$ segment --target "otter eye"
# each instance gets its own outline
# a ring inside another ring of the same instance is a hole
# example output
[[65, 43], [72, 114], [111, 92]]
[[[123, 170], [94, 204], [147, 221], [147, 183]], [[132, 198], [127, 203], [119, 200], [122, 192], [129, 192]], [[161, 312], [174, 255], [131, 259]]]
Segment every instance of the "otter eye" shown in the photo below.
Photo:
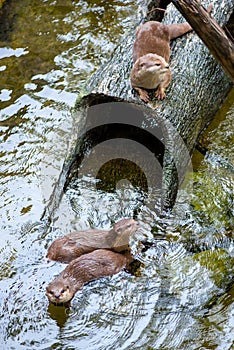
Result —
[[54, 295], [54, 292], [50, 290], [51, 291], [48, 291], [49, 294]]
[[65, 292], [67, 292], [65, 291], [69, 289], [69, 286], [67, 286], [61, 290], [61, 294], [63, 294]]
[[161, 64], [159, 63], [154, 64], [157, 66], [161, 66]]

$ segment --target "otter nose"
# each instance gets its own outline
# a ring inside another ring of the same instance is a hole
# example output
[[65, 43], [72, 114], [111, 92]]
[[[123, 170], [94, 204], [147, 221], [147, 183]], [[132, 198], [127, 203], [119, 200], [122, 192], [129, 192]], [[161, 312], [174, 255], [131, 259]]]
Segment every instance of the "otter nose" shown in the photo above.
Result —
[[169, 69], [169, 65], [165, 65], [165, 68], [168, 69]]

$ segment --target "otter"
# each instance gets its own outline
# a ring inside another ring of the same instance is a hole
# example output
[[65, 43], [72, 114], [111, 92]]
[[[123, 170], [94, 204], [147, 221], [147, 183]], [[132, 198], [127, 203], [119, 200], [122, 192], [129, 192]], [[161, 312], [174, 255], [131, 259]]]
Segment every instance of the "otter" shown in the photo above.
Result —
[[99, 249], [89, 253], [88, 253], [77, 258], [70, 262], [67, 266], [46, 288], [46, 294], [50, 302], [54, 304], [68, 304], [74, 296], [76, 292], [82, 288], [84, 284], [96, 279], [117, 274], [133, 261], [133, 259], [129, 252], [122, 254], [103, 249]]
[[59, 238], [54, 241], [49, 248], [46, 257], [51, 260], [55, 260], [60, 262], [67, 263], [80, 256], [91, 252], [97, 249], [101, 249], [105, 248], [117, 252], [122, 252], [129, 249], [129, 242], [130, 236], [134, 234], [139, 228], [138, 222], [133, 219], [122, 219], [114, 225], [112, 229], [108, 231], [95, 229], [91, 230], [83, 230], [74, 232], [67, 235]]
[[149, 97], [147, 91], [144, 89], [156, 89], [155, 95], [159, 100], [163, 100], [165, 97], [165, 90], [170, 83], [171, 79], [171, 73], [169, 65], [170, 47], [170, 40], [178, 37], [192, 30], [192, 27], [187, 23], [165, 25], [156, 21], [148, 21], [137, 28], [133, 51], [133, 62], [134, 64], [130, 74], [130, 79], [132, 87], [138, 92], [141, 99], [145, 102], [149, 102]]

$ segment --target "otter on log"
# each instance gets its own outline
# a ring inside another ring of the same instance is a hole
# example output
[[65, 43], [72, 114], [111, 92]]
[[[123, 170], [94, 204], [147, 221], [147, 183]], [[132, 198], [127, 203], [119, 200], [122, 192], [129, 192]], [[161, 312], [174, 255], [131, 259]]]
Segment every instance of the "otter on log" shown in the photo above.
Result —
[[155, 96], [161, 100], [165, 98], [165, 91], [171, 80], [171, 73], [169, 65], [170, 47], [170, 40], [178, 37], [192, 30], [192, 27], [187, 23], [165, 25], [156, 21], [148, 21], [137, 28], [133, 51], [133, 62], [134, 64], [130, 74], [131, 85], [139, 94], [140, 98], [145, 102], [149, 102], [149, 97], [147, 91], [144, 89], [156, 89]]
[[99, 249], [81, 256], [72, 261], [46, 288], [46, 294], [50, 302], [54, 304], [64, 304], [69, 303], [79, 289], [86, 283], [99, 278], [116, 274], [122, 270], [130, 263], [134, 260], [129, 253], [122, 254], [103, 249]]
[[95, 229], [77, 231], [69, 234], [63, 237], [56, 239], [51, 245], [48, 250], [46, 257], [51, 260], [54, 260], [62, 262], [67, 263], [80, 256], [91, 252], [97, 249], [108, 249], [117, 252], [122, 252], [129, 249], [129, 242], [130, 238], [135, 232], [139, 230], [139, 226], [138, 222], [133, 219], [122, 219], [114, 225], [112, 229], [108, 231]]

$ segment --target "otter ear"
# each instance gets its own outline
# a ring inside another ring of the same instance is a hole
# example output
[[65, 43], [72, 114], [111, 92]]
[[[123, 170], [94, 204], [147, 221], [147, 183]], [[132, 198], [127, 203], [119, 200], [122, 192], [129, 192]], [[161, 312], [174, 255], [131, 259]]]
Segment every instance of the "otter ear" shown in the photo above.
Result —
[[122, 230], [123, 229], [119, 227], [119, 228], [116, 229], [116, 233], [119, 234], [121, 234]]

